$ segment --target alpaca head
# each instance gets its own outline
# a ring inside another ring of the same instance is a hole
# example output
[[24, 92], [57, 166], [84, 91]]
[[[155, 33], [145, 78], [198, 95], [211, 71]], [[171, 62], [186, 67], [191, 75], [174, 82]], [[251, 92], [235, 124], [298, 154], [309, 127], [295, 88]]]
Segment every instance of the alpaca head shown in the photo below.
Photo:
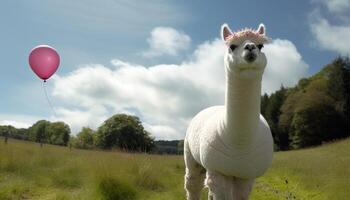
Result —
[[263, 24], [260, 24], [258, 30], [246, 29], [236, 32], [231, 31], [227, 24], [223, 24], [221, 30], [222, 39], [226, 43], [227, 49], [225, 56], [225, 62], [226, 72], [234, 74], [239, 76], [243, 78], [254, 78], [261, 77], [267, 63], [266, 56], [262, 51], [263, 45], [270, 40], [265, 36], [265, 28]]

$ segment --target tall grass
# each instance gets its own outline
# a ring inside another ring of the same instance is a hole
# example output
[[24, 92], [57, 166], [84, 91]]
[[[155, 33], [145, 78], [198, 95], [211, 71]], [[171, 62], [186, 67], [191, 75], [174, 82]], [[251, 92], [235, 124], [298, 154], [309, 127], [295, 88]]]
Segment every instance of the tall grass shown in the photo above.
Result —
[[301, 150], [283, 152], [275, 153], [272, 168], [262, 177], [258, 179], [255, 185], [255, 189], [251, 198], [259, 200], [268, 199], [272, 200], [276, 199], [303, 199], [307, 200], [311, 199], [320, 200], [341, 200], [350, 199], [350, 139], [328, 144], [319, 147]]
[[135, 184], [136, 185], [143, 188], [147, 190], [157, 191], [161, 191], [164, 187], [162, 182], [161, 181], [160, 173], [159, 172], [154, 170], [154, 168], [151, 163], [151, 160], [146, 160], [140, 163], [139, 163], [134, 166], [134, 172], [135, 176], [134, 180]]
[[136, 198], [136, 192], [134, 188], [132, 186], [122, 182], [117, 179], [108, 177], [104, 177], [99, 180], [97, 191], [101, 196], [102, 200], [132, 200]]
[[[0, 200], [25, 199], [96, 200], [122, 199], [127, 200], [179, 200], [185, 199], [183, 185], [184, 165], [182, 156], [167, 156], [83, 150], [79, 150], [49, 145], [40, 148], [39, 144], [21, 141], [10, 140], [6, 146], [0, 139]], [[350, 139], [312, 149], [275, 153], [272, 168], [262, 177], [257, 180], [250, 199], [256, 200], [293, 199], [313, 199], [317, 200], [336, 199], [347, 199], [350, 195], [350, 167]], [[202, 194], [202, 199], [206, 199], [206, 195]]]

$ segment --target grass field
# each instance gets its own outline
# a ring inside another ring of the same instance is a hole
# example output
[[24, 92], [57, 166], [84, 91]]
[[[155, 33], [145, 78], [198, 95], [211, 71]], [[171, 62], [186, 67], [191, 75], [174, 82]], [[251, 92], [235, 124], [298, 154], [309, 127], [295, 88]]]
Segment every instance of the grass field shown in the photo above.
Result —
[[[100, 199], [129, 200], [133, 199], [166, 200], [181, 200], [185, 198], [183, 187], [184, 164], [181, 156], [167, 156], [113, 152], [107, 152], [70, 149], [46, 144], [42, 149], [39, 144], [10, 139], [7, 145], [0, 141], [0, 200], [15, 199], [54, 199], [58, 200], [73, 199], [91, 200]], [[275, 153], [273, 164], [272, 168], [262, 177], [257, 180], [251, 196], [251, 200], [276, 200], [283, 199], [292, 200], [296, 199], [333, 200], [343, 200], [350, 199], [350, 139], [310, 149]], [[206, 199], [205, 192], [202, 199]]]

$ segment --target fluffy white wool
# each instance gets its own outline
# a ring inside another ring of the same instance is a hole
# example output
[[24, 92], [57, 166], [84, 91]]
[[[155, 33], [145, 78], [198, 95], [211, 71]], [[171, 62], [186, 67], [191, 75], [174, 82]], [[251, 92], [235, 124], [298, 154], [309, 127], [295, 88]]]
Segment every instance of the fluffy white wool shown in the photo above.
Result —
[[[194, 181], [199, 181], [201, 176], [200, 169], [203, 168], [207, 170], [207, 185], [209, 188], [209, 194], [216, 199], [230, 199], [234, 196], [238, 199], [247, 199], [252, 185], [255, 178], [262, 175], [271, 164], [273, 151], [273, 142], [271, 132], [266, 121], [260, 113], [260, 101], [262, 74], [263, 74], [267, 61], [264, 53], [256, 48], [248, 50], [247, 45], [258, 45], [265, 38], [265, 28], [262, 24], [257, 31], [245, 30], [235, 36], [230, 30], [227, 25], [223, 25], [222, 30], [222, 37], [225, 42], [236, 42], [240, 41], [237, 48], [233, 50], [229, 48], [224, 58], [226, 73], [226, 95], [225, 105], [207, 108], [196, 115], [191, 122], [187, 130], [184, 144], [185, 146], [184, 152], [186, 167], [185, 185], [188, 199], [193, 200], [198, 200], [198, 185], [195, 191], [190, 185], [196, 185]], [[256, 55], [256, 59], [253, 61], [248, 61], [245, 57], [248, 53]], [[227, 185], [231, 185], [231, 192], [227, 189]]]
[[[261, 115], [259, 122], [253, 141], [248, 146], [234, 145], [223, 136], [222, 135], [226, 134], [223, 125], [225, 109], [224, 106], [217, 106], [215, 107], [211, 107], [199, 113], [192, 121], [188, 129], [186, 140], [189, 144], [191, 153], [194, 159], [204, 167], [204, 168], [222, 173], [224, 175], [237, 177], [247, 179], [255, 178], [262, 175], [267, 169], [270, 166], [272, 158], [272, 140], [270, 130], [265, 120]], [[237, 132], [245, 133], [247, 131], [236, 129]]]

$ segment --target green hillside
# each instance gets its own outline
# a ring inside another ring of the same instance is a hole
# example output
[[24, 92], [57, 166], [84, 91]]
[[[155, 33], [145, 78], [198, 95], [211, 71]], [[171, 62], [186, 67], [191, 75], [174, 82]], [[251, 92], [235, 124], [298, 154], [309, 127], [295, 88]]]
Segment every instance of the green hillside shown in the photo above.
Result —
[[[96, 151], [69, 149], [69, 148], [50, 145], [46, 145], [42, 148], [36, 143], [27, 142], [10, 139], [7, 145], [0, 141], [0, 199], [62, 199], [121, 199], [180, 200], [184, 199], [183, 181], [184, 167], [182, 156], [167, 156]], [[350, 139], [325, 145], [316, 148], [275, 153], [273, 165], [266, 175], [257, 180], [251, 198], [257, 200], [290, 199], [311, 199], [320, 200], [337, 199], [341, 200], [346, 199], [350, 196]], [[204, 194], [202, 199], [206, 199]]]
[[264, 94], [261, 100], [261, 112], [267, 121], [271, 129], [274, 140], [276, 150], [284, 150], [297, 149], [319, 145], [323, 143], [348, 137], [350, 137], [350, 57], [338, 57], [330, 63], [326, 65], [317, 73], [307, 78], [301, 78], [296, 86], [288, 88], [282, 87], [270, 95]]

